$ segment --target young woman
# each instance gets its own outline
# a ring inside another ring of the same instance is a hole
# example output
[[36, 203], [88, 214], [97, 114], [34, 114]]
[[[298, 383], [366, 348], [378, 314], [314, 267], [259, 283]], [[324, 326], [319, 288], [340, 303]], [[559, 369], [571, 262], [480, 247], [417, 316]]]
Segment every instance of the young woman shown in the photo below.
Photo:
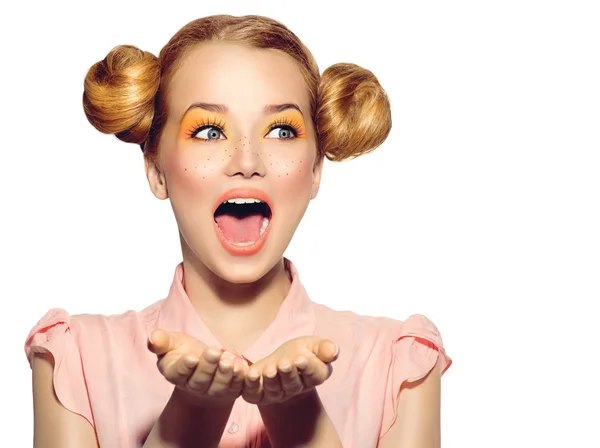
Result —
[[170, 199], [179, 229], [183, 260], [177, 267], [168, 297], [139, 312], [131, 311], [118, 316], [72, 315], [61, 309], [51, 309], [31, 331], [24, 348], [33, 368], [35, 447], [284, 447], [431, 448], [440, 446], [440, 375], [451, 365], [435, 325], [420, 314], [403, 322], [336, 311], [310, 301], [291, 262], [282, 257], [310, 201], [318, 194], [324, 157], [335, 161], [355, 157], [373, 150], [385, 140], [392, 124], [387, 96], [372, 73], [353, 64], [336, 64], [321, 74], [311, 54], [291, 31], [276, 21], [259, 16], [213, 16], [193, 21], [180, 30], [161, 51], [159, 57], [129, 46], [119, 46], [91, 68], [85, 80], [84, 108], [89, 121], [99, 130], [142, 147], [150, 189], [158, 199]]

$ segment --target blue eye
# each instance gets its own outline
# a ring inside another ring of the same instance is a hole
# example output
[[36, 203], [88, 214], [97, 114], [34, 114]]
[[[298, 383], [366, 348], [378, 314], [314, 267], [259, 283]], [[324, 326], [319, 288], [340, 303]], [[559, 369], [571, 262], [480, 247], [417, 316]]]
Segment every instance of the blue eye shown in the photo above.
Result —
[[197, 138], [203, 140], [217, 140], [226, 139], [221, 129], [215, 126], [203, 126], [193, 133], [192, 137]]
[[286, 139], [291, 139], [297, 137], [295, 130], [290, 126], [280, 126], [282, 125], [273, 127], [265, 137], [265, 138]]

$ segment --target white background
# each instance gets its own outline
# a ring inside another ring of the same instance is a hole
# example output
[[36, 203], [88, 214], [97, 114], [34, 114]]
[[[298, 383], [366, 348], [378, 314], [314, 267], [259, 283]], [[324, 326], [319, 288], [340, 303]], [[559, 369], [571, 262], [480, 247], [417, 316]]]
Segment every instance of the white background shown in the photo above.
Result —
[[22, 348], [28, 331], [50, 307], [62, 307], [73, 313], [113, 313], [142, 308], [165, 296], [180, 256], [176, 227], [168, 202], [157, 201], [148, 189], [139, 148], [99, 133], [87, 123], [81, 107], [82, 84], [87, 69], [117, 44], [132, 44], [155, 54], [182, 25], [198, 17], [217, 13], [270, 15], [296, 32], [315, 55], [322, 71], [335, 62], [354, 62], [373, 70], [392, 99], [393, 131], [378, 151], [355, 161], [326, 165], [321, 195], [312, 204], [287, 254], [295, 263], [313, 299], [332, 307], [405, 320], [411, 313], [424, 313], [438, 325], [454, 364], [443, 378], [443, 446], [447, 448], [538, 447], [599, 447], [598, 317], [594, 311], [600, 295], [600, 16], [596, 2], [564, 1], [454, 1], [388, 2], [372, 0], [352, 6], [345, 2], [178, 2], [79, 2], [70, 7], [56, 2], [25, 2], [1, 7], [1, 112], [0, 298], [3, 304], [2, 337], [7, 356], [2, 370], [1, 445], [13, 448], [32, 446], [31, 373]]

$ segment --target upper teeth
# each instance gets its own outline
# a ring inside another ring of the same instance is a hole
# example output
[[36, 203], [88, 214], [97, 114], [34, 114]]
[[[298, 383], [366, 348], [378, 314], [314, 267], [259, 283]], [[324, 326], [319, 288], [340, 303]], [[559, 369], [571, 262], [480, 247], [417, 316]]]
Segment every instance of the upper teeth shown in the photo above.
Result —
[[254, 203], [258, 203], [262, 202], [262, 201], [252, 198], [233, 198], [224, 202], [224, 204], [226, 203], [245, 204], [245, 203], [249, 204]]

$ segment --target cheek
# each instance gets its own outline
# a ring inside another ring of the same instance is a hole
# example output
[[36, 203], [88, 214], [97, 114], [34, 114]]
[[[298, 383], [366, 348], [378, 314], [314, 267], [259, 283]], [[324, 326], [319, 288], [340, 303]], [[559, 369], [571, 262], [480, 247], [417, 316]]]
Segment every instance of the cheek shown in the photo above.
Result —
[[278, 189], [283, 192], [288, 192], [301, 193], [304, 189], [309, 195], [313, 180], [312, 169], [315, 159], [314, 150], [310, 147], [301, 151], [270, 151], [266, 158], [271, 177], [276, 184]]
[[169, 156], [164, 160], [165, 170], [167, 176], [169, 192], [170, 196], [188, 193], [196, 195], [213, 189], [227, 157], [227, 152], [221, 151], [201, 151], [196, 148], [192, 148], [188, 145], [183, 144], [174, 147], [168, 152]]

